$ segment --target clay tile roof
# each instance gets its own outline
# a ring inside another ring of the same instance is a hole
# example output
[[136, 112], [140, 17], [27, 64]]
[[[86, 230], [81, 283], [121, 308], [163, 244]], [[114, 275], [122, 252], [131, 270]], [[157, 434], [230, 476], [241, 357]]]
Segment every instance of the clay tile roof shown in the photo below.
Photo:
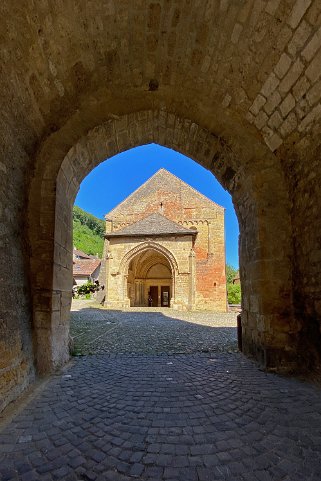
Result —
[[81, 275], [86, 276], [90, 276], [97, 268], [100, 265], [101, 261], [100, 259], [78, 259], [74, 262], [73, 267], [73, 276]]
[[82, 251], [78, 249], [74, 248], [73, 253], [74, 255], [79, 257], [83, 259], [90, 259], [93, 257], [89, 255], [88, 255]]
[[107, 238], [112, 237], [135, 236], [167, 235], [171, 234], [180, 235], [193, 235], [197, 234], [197, 231], [188, 229], [185, 228], [175, 222], [170, 220], [162, 215], [158, 213], [153, 213], [145, 218], [134, 223], [120, 230], [110, 233], [106, 235]]

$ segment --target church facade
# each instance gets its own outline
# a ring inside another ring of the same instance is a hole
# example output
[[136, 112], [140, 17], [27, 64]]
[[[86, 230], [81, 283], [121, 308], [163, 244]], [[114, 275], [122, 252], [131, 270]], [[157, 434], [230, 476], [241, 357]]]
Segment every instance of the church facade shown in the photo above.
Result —
[[165, 169], [161, 169], [138, 189], [106, 215], [106, 231], [103, 258], [100, 275], [100, 284], [104, 286], [100, 299], [106, 307], [118, 309], [134, 306], [169, 307], [180, 310], [213, 310], [225, 312], [227, 307], [226, 290], [224, 218], [224, 208], [213, 202]]

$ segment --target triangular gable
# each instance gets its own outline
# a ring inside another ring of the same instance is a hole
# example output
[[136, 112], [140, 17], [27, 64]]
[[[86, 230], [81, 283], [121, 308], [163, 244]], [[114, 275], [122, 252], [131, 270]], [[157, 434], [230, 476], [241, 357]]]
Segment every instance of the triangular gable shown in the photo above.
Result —
[[155, 191], [160, 190], [180, 195], [182, 191], [189, 191], [191, 197], [196, 198], [201, 204], [215, 210], [224, 210], [224, 208], [211, 200], [204, 195], [176, 176], [165, 169], [163, 167], [158, 171], [131, 194], [121, 202], [104, 217], [107, 219], [113, 219], [119, 215], [121, 216], [134, 210], [134, 205], [142, 198], [146, 199], [149, 196]]

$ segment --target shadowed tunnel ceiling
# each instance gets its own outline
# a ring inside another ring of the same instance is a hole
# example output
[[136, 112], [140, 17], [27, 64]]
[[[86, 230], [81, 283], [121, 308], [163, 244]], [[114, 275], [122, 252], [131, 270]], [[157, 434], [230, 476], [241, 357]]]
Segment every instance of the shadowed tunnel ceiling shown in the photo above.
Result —
[[232, 195], [240, 225], [240, 253], [243, 300], [244, 343], [248, 353], [267, 366], [316, 366], [320, 355], [321, 287], [320, 191], [321, 47], [321, 3], [311, 0], [212, 0], [201, 2], [190, 1], [102, 0], [90, 1], [15, 0], [0, 4], [0, 91], [1, 105], [0, 128], [0, 171], [1, 325], [0, 348], [6, 375], [0, 378], [0, 397], [4, 404], [17, 397], [34, 378], [36, 372], [50, 372], [68, 358], [68, 315], [70, 303], [71, 229], [71, 206], [80, 183], [87, 173], [101, 161], [131, 147], [151, 142], [170, 147], [189, 156], [212, 171]]

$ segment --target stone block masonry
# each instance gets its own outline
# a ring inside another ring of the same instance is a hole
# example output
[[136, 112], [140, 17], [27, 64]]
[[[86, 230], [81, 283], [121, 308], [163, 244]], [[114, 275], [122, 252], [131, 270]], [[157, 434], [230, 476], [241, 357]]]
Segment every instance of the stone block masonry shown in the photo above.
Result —
[[240, 226], [240, 270], [243, 298], [242, 314], [244, 350], [266, 365], [312, 368], [320, 362], [321, 327], [320, 204], [320, 154], [321, 120], [320, 98], [321, 4], [315, 0], [263, 0], [188, 2], [94, 0], [89, 8], [85, 1], [35, 2], [13, 0], [0, 3], [1, 110], [0, 123], [0, 278], [1, 309], [0, 316], [0, 396], [3, 406], [21, 393], [37, 372], [51, 372], [68, 359], [68, 325], [72, 271], [71, 209], [81, 181], [100, 162], [135, 146], [156, 142], [189, 156], [211, 171], [232, 195]]
[[[154, 299], [154, 305], [162, 305], [162, 286], [168, 286], [171, 306], [177, 309], [215, 310], [225, 312], [227, 308], [226, 289], [225, 262], [224, 208], [216, 204], [164, 169], [161, 169], [126, 199], [106, 215], [106, 236], [103, 261], [106, 265], [99, 282], [107, 287], [104, 292], [104, 305], [109, 307], [148, 306], [150, 286], [158, 286], [158, 300]], [[162, 268], [166, 263], [168, 269], [164, 273]]]

